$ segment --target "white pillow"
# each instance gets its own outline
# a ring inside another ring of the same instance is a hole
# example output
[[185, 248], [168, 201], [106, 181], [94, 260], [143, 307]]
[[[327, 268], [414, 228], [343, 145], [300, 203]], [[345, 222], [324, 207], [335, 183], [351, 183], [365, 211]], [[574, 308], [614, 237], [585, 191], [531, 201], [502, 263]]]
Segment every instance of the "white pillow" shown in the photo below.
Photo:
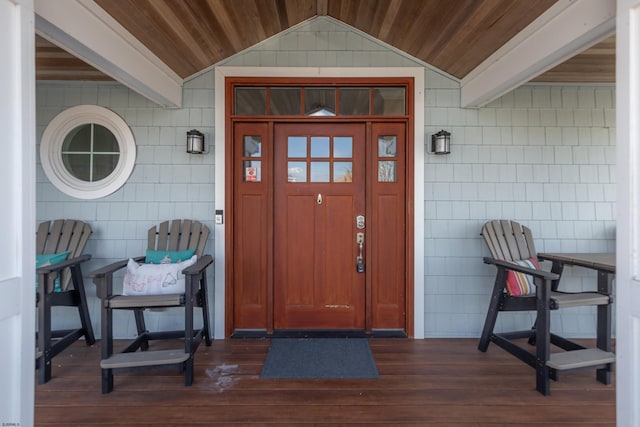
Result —
[[176, 263], [166, 264], [138, 264], [133, 259], [129, 259], [123, 282], [123, 295], [131, 296], [150, 295], [180, 294], [185, 292], [185, 278], [181, 271], [196, 263], [197, 257], [195, 254], [188, 260]]

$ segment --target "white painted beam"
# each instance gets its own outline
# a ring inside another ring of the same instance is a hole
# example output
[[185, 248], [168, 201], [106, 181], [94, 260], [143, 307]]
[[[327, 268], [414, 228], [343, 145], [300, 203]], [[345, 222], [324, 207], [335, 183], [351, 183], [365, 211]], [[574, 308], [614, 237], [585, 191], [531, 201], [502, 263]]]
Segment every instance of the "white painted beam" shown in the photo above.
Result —
[[50, 41], [126, 86], [160, 105], [170, 107], [180, 107], [182, 103], [182, 89], [183, 79], [174, 72], [170, 68], [92, 0], [34, 0], [36, 33]]
[[461, 103], [463, 107], [480, 107], [525, 83], [611, 35], [615, 32], [616, 8], [616, 0], [560, 0], [461, 80]]

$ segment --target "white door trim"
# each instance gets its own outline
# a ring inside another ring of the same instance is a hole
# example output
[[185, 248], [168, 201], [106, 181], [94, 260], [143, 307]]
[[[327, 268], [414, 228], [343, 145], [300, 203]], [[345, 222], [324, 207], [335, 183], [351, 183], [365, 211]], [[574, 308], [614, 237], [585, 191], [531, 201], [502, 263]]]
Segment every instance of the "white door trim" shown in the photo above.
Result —
[[0, 127], [4, 135], [0, 144], [4, 162], [0, 174], [0, 198], [3, 202], [3, 207], [0, 211], [0, 221], [3, 225], [0, 247], [0, 338], [3, 348], [0, 354], [0, 425], [33, 426], [34, 418], [35, 313], [35, 173], [36, 166], [35, 143], [35, 40], [33, 0], [0, 0], [0, 56], [3, 60], [0, 69]]
[[[225, 163], [225, 137], [227, 132], [225, 119], [226, 77], [305, 77], [310, 78], [333, 77], [356, 77], [365, 78], [388, 77], [409, 77], [414, 79], [414, 197], [414, 338], [424, 338], [424, 182], [424, 68], [416, 67], [398, 68], [394, 67], [382, 68], [284, 67], [217, 67], [215, 71], [215, 155], [216, 162], [215, 173], [215, 210], [225, 210], [225, 182], [226, 178]], [[214, 338], [224, 338], [225, 326], [225, 242], [226, 224], [215, 224], [214, 231], [215, 242], [214, 253], [216, 261], [214, 299]]]
[[617, 0], [616, 80], [617, 185], [616, 302], [616, 358], [617, 424], [623, 426], [636, 426], [640, 425], [640, 349], [640, 146], [640, 122], [636, 119], [640, 114], [640, 0]]

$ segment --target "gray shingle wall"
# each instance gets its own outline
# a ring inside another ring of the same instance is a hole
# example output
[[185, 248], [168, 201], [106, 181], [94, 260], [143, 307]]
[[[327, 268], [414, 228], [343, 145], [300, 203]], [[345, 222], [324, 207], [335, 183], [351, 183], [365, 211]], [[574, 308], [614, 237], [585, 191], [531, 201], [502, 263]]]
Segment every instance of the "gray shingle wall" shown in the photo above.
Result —
[[[480, 333], [494, 276], [493, 268], [482, 264], [482, 257], [488, 253], [478, 233], [484, 221], [499, 218], [516, 219], [533, 229], [538, 251], [613, 251], [615, 242], [615, 103], [613, 86], [582, 86], [528, 85], [509, 93], [482, 109], [463, 109], [459, 107], [460, 91], [457, 81], [327, 18], [315, 20], [238, 54], [221, 65], [236, 66], [343, 66], [425, 66], [424, 114], [426, 135], [445, 129], [452, 133], [452, 153], [446, 156], [424, 155], [425, 193], [424, 202], [425, 250], [424, 296], [425, 308], [425, 333], [427, 337], [476, 337]], [[94, 201], [74, 199], [56, 190], [39, 167], [37, 178], [37, 220], [71, 217], [88, 221], [95, 231], [87, 246], [93, 256], [87, 271], [121, 258], [143, 253], [148, 226], [166, 219], [181, 217], [199, 219], [212, 227], [214, 203], [214, 171], [217, 160], [213, 154], [214, 106], [213, 71], [209, 70], [186, 82], [182, 109], [162, 109], [118, 84], [92, 83], [37, 83], [37, 121], [39, 137], [50, 120], [63, 109], [80, 104], [97, 104], [111, 109], [123, 117], [134, 133], [138, 150], [135, 169], [128, 183], [114, 194]], [[553, 330], [571, 336], [592, 337], [596, 318], [592, 309], [570, 309], [553, 315]], [[201, 156], [185, 153], [186, 132], [194, 127], [205, 134], [211, 153]], [[592, 272], [567, 269], [564, 283], [570, 289], [584, 289], [594, 285], [595, 278]], [[498, 328], [530, 328], [533, 318], [527, 314], [509, 314], [500, 319]], [[177, 313], [151, 313], [150, 327], [161, 324], [180, 327], [181, 319]], [[99, 306], [92, 283], [87, 279], [92, 319], [98, 333]], [[118, 316], [115, 321], [127, 337], [134, 334], [133, 316]], [[75, 312], [56, 317], [57, 324], [75, 324]]]

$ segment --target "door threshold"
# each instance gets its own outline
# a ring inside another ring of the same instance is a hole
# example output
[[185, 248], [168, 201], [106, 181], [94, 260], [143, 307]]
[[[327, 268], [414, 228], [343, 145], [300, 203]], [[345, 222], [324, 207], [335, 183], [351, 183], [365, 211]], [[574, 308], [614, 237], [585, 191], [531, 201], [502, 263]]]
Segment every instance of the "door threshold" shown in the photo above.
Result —
[[364, 330], [303, 330], [287, 329], [285, 330], [276, 330], [268, 334], [266, 330], [237, 330], [232, 334], [231, 338], [241, 339], [258, 338], [407, 338], [407, 333], [403, 330], [375, 330], [371, 332], [367, 332]]

